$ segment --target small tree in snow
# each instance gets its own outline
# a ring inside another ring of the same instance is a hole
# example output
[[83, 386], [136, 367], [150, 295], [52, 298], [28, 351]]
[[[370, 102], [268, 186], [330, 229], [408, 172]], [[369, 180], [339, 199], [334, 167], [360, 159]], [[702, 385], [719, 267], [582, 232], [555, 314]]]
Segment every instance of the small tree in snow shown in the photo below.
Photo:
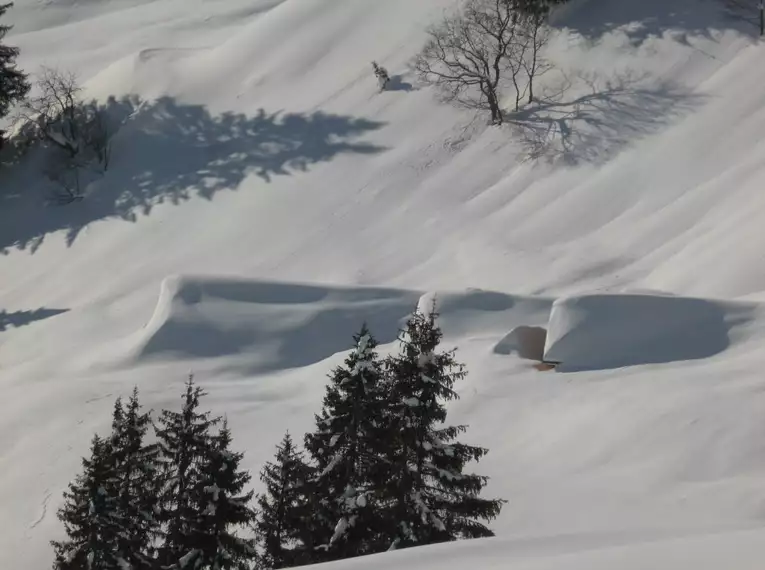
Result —
[[250, 474], [239, 467], [244, 454], [231, 451], [230, 447], [232, 436], [225, 419], [220, 432], [213, 438], [212, 445], [200, 462], [200, 477], [197, 488], [192, 493], [197, 496], [201, 507], [195, 527], [192, 531], [193, 543], [200, 552], [193, 567], [197, 569], [224, 570], [248, 570], [256, 557], [254, 541], [240, 537], [235, 532], [237, 528], [250, 527], [255, 520], [255, 515], [249, 504], [253, 495], [253, 491], [245, 492], [245, 488], [250, 482]]
[[198, 412], [200, 398], [205, 395], [201, 388], [195, 386], [191, 376], [184, 392], [182, 409], [179, 413], [163, 409], [156, 432], [161, 452], [162, 478], [164, 486], [158, 499], [160, 507], [159, 519], [163, 524], [163, 535], [159, 548], [159, 561], [162, 566], [180, 569], [192, 568], [201, 554], [200, 546], [196, 541], [196, 532], [198, 528], [199, 514], [207, 507], [198, 492], [204, 485], [204, 476], [201, 470], [202, 459], [210, 456], [215, 444], [211, 431], [221, 418], [211, 418], [209, 412]]
[[492, 521], [499, 513], [504, 500], [484, 499], [479, 496], [487, 481], [486, 477], [463, 472], [467, 463], [479, 460], [489, 450], [456, 442], [456, 437], [466, 430], [466, 426], [443, 426], [446, 416], [445, 402], [458, 398], [452, 386], [466, 374], [462, 364], [455, 361], [454, 352], [438, 352], [442, 334], [436, 323], [435, 303], [428, 315], [418, 310], [410, 319], [400, 339], [401, 349], [398, 355], [389, 359], [391, 405], [394, 409], [392, 451], [390, 456], [392, 467], [385, 486], [386, 494], [394, 505], [387, 524], [394, 539], [391, 548], [397, 548], [467, 538], [492, 536], [493, 532], [480, 521]]
[[306, 435], [305, 446], [319, 472], [312, 482], [312, 491], [323, 499], [323, 514], [331, 523], [324, 545], [331, 559], [344, 558], [381, 551], [386, 541], [379, 524], [377, 490], [387, 473], [387, 417], [383, 365], [376, 352], [377, 342], [364, 325], [360, 332], [354, 336], [355, 346], [341, 367], [334, 370], [327, 387], [321, 412], [316, 418], [316, 431]]
[[312, 546], [313, 542], [311, 537], [312, 527], [311, 521], [315, 514], [311, 511], [316, 497], [311, 494], [307, 483], [312, 471], [303, 459], [302, 454], [295, 446], [288, 432], [278, 446], [274, 462], [268, 462], [261, 471], [260, 479], [266, 487], [265, 492], [257, 496], [257, 519], [255, 525], [256, 533], [261, 552], [261, 567], [275, 569], [285, 568], [313, 562]]
[[373, 61], [372, 64], [376, 78], [377, 78], [379, 90], [384, 91], [390, 81], [389, 75], [386, 69]]
[[64, 493], [65, 504], [58, 512], [58, 517], [64, 524], [67, 536], [66, 540], [52, 542], [55, 554], [54, 570], [125, 570], [121, 565], [117, 548], [118, 537], [123, 523], [118, 516], [118, 500], [114, 492], [116, 476], [113, 451], [109, 441], [95, 436], [92, 441], [90, 457], [82, 459], [83, 471]]

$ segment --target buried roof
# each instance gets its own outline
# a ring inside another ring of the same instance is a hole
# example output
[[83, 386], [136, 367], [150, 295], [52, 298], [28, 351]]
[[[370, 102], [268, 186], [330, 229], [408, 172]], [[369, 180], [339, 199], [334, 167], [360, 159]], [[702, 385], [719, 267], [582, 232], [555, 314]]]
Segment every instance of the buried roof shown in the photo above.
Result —
[[662, 363], [707, 358], [723, 351], [730, 345], [729, 332], [733, 326], [746, 320], [750, 309], [747, 305], [726, 303], [694, 298], [647, 294], [591, 294], [558, 299], [553, 305], [549, 321], [543, 356], [544, 362], [559, 364], [558, 370], [565, 371], [604, 369], [643, 364]]

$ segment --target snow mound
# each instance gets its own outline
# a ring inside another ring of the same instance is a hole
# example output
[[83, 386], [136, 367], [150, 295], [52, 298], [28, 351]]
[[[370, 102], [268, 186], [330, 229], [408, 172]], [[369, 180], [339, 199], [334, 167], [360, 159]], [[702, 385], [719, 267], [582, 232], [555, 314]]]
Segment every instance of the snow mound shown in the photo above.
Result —
[[[352, 335], [366, 322], [381, 345], [394, 342], [408, 317], [417, 308], [427, 313], [436, 300], [440, 326], [452, 336], [500, 335], [510, 327], [524, 323], [543, 324], [547, 319], [552, 301], [548, 299], [507, 295], [499, 292], [471, 289], [464, 291], [427, 292], [388, 288], [330, 286], [215, 277], [172, 276], [163, 280], [158, 301], [149, 322], [130, 342], [128, 350], [132, 361], [213, 358], [238, 355], [248, 361], [247, 373], [256, 374], [308, 366], [349, 349]], [[537, 350], [541, 359], [542, 340]], [[495, 353], [506, 354], [510, 352], [496, 349]]]
[[185, 358], [209, 358], [247, 353], [253, 355], [251, 374], [293, 368], [310, 365], [349, 348], [353, 335], [365, 321], [381, 343], [393, 342], [402, 322], [417, 304], [421, 293], [394, 289], [351, 287], [333, 287], [249, 280], [176, 276], [163, 280], [160, 296], [153, 315], [142, 334], [133, 356], [138, 359], [175, 356]]
[[[573, 536], [528, 538], [515, 540], [489, 539], [465, 541], [406, 550], [366, 557], [364, 563], [365, 570], [381, 570], [391, 568], [408, 568], [414, 570], [458, 569], [477, 566], [483, 570], [505, 569], [564, 570], [642, 570], [646, 568], [663, 568], [705, 570], [734, 567], [738, 570], [753, 570], [761, 567], [762, 540], [765, 536], [763, 529], [757, 529], [688, 536]], [[351, 559], [325, 566], [333, 570], [357, 568], [359, 564]]]
[[747, 320], [752, 307], [742, 304], [726, 303], [696, 298], [654, 294], [630, 293], [626, 294], [594, 294], [565, 297], [555, 301], [551, 311], [543, 357], [546, 362], [561, 363], [566, 370], [602, 369], [654, 363], [666, 363], [707, 358], [725, 351], [730, 345], [730, 330]]

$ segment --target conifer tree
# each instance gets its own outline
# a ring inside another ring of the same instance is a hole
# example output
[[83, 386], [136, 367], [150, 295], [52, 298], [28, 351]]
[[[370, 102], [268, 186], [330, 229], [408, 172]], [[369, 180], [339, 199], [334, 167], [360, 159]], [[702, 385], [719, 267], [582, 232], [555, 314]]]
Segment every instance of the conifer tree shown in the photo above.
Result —
[[[12, 104], [24, 98], [28, 92], [30, 88], [26, 75], [17, 69], [15, 61], [19, 53], [18, 48], [7, 46], [2, 41], [12, 26], [0, 25], [0, 118], [6, 116]], [[4, 16], [6, 12], [14, 4], [9, 3], [5, 4], [0, 4], [0, 19]]]
[[117, 509], [122, 526], [118, 539], [117, 550], [122, 558], [135, 570], [150, 568], [153, 560], [153, 546], [160, 533], [159, 523], [155, 509], [157, 497], [160, 490], [158, 474], [158, 446], [145, 444], [144, 439], [151, 424], [150, 413], [142, 413], [137, 389], [135, 387], [127, 404], [123, 406], [121, 399], [116, 400], [113, 415], [111, 443], [115, 462]]
[[209, 412], [198, 412], [200, 398], [205, 395], [201, 388], [194, 386], [193, 377], [189, 377], [183, 397], [183, 406], [180, 412], [162, 410], [156, 433], [159, 442], [162, 471], [163, 488], [159, 498], [160, 506], [159, 520], [163, 525], [163, 534], [159, 548], [158, 559], [161, 566], [177, 569], [193, 568], [202, 551], [195, 542], [195, 533], [198, 517], [203, 507], [199, 501], [199, 495], [193, 491], [200, 488], [202, 477], [200, 466], [202, 458], [209, 457], [214, 443], [212, 429], [221, 418], [211, 418]]
[[436, 322], [435, 302], [428, 315], [417, 309], [400, 337], [401, 352], [388, 360], [391, 406], [394, 411], [393, 424], [394, 441], [390, 458], [393, 464], [385, 491], [394, 507], [386, 513], [388, 531], [393, 539], [391, 548], [494, 535], [481, 521], [490, 521], [498, 515], [504, 500], [484, 499], [478, 495], [487, 482], [486, 477], [463, 472], [465, 465], [484, 456], [489, 450], [456, 442], [456, 438], [467, 426], [444, 426], [446, 415], [445, 403], [458, 397], [453, 384], [467, 375], [463, 365], [456, 361], [454, 351], [446, 352], [438, 350], [442, 334]]
[[252, 540], [239, 537], [235, 534], [234, 529], [253, 525], [256, 515], [249, 505], [253, 495], [252, 491], [244, 492], [244, 487], [252, 480], [249, 472], [241, 470], [240, 465], [244, 454], [231, 451], [230, 447], [232, 436], [225, 419], [220, 432], [215, 436], [206, 456], [201, 459], [199, 484], [193, 491], [201, 508], [196, 525], [192, 530], [194, 545], [200, 552], [193, 568], [199, 569], [222, 570], [248, 570], [256, 556], [255, 546]]
[[313, 493], [322, 498], [320, 511], [323, 519], [330, 523], [321, 536], [323, 546], [327, 551], [328, 559], [346, 558], [380, 551], [386, 541], [379, 526], [377, 490], [387, 474], [385, 419], [385, 403], [383, 365], [376, 352], [377, 343], [365, 325], [354, 337], [355, 346], [341, 367], [336, 368], [330, 376], [321, 412], [316, 418], [316, 430], [306, 435], [305, 446], [317, 468], [317, 474], [312, 483]]
[[505, 0], [508, 2], [519, 12], [523, 15], [534, 15], [548, 17], [553, 9], [559, 5], [565, 4], [569, 0]]
[[52, 542], [55, 554], [54, 570], [122, 570], [118, 553], [116, 549], [119, 532], [122, 524], [117, 515], [117, 499], [113, 491], [115, 477], [113, 453], [109, 441], [94, 435], [89, 457], [82, 460], [83, 471], [69, 487], [64, 494], [65, 504], [58, 512], [58, 517], [64, 524], [67, 536], [66, 540]]
[[278, 446], [274, 461], [266, 463], [260, 474], [260, 479], [265, 485], [265, 492], [257, 496], [257, 517], [255, 525], [256, 533], [261, 552], [261, 567], [269, 569], [280, 569], [315, 562], [312, 545], [310, 521], [314, 515], [312, 511], [315, 496], [310, 493], [307, 483], [311, 474], [311, 468], [304, 462], [303, 455], [295, 446], [289, 433], [286, 433], [282, 441]]
[[384, 91], [390, 81], [390, 77], [387, 70], [373, 61], [372, 64], [375, 75], [378, 81], [378, 86], [380, 91]]

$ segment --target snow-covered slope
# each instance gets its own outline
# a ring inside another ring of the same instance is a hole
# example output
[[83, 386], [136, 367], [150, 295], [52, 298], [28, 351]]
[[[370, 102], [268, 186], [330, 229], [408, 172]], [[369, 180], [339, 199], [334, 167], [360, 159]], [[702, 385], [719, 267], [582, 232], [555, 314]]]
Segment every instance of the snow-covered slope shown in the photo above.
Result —
[[[765, 497], [765, 392], [762, 378], [765, 276], [762, 251], [765, 171], [765, 53], [746, 24], [723, 13], [717, 0], [574, 1], [557, 15], [550, 55], [560, 70], [545, 75], [542, 88], [550, 102], [524, 110], [519, 124], [490, 129], [483, 118], [442, 105], [408, 73], [408, 63], [424, 41], [424, 29], [452, 0], [17, 0], [9, 43], [22, 47], [21, 67], [58, 66], [78, 72], [89, 96], [107, 100], [123, 123], [114, 140], [112, 167], [81, 202], [62, 208], [42, 206], [45, 183], [32, 163], [0, 173], [0, 568], [49, 568], [48, 541], [62, 532], [54, 512], [93, 431], [106, 427], [113, 399], [138, 383], [149, 406], [173, 404], [190, 369], [208, 390], [210, 407], [229, 416], [236, 440], [255, 473], [286, 428], [298, 434], [309, 427], [329, 369], [340, 360], [353, 332], [366, 318], [387, 349], [407, 311], [438, 293], [447, 345], [458, 346], [470, 373], [449, 413], [452, 421], [471, 424], [467, 438], [492, 450], [477, 468], [492, 477], [487, 493], [508, 499], [493, 540], [369, 558], [369, 566], [431, 569], [446, 556], [456, 564], [522, 568], [755, 567], [765, 552], [761, 527]], [[544, 347], [544, 329], [566, 340], [561, 351], [585, 359], [570, 371], [540, 372], [532, 366]], [[389, 68], [396, 88], [378, 95], [370, 63], [374, 59]], [[644, 316], [663, 332], [656, 340], [636, 318]], [[566, 295], [555, 307], [578, 307], [550, 321], [554, 300]], [[652, 293], [648, 317], [634, 302]], [[592, 362], [602, 345], [613, 358]], [[637, 358], [631, 345], [637, 339], [644, 345]]]

